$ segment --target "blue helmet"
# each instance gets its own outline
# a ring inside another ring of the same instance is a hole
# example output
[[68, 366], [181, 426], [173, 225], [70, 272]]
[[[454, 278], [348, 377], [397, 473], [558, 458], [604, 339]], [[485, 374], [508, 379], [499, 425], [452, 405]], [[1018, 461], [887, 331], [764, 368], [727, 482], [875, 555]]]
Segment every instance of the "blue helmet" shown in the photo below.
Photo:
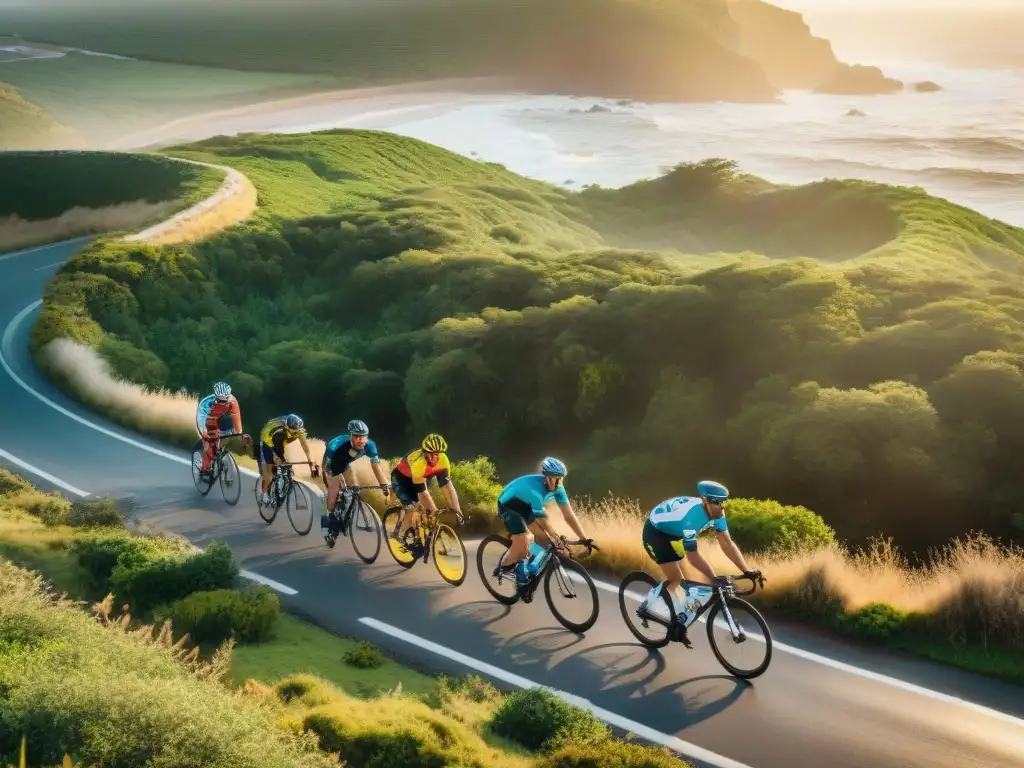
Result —
[[698, 495], [703, 498], [713, 501], [724, 501], [729, 498], [729, 491], [725, 486], [717, 482], [708, 480], [698, 482], [697, 487]]
[[355, 419], [349, 422], [347, 427], [349, 435], [362, 436], [367, 436], [369, 433], [369, 428], [363, 421]]
[[288, 429], [293, 430], [299, 430], [303, 428], [304, 424], [303, 420], [297, 414], [291, 414], [286, 417], [285, 422]]
[[548, 457], [542, 461], [541, 470], [544, 475], [565, 477], [567, 474], [567, 468], [565, 464], [556, 458]]

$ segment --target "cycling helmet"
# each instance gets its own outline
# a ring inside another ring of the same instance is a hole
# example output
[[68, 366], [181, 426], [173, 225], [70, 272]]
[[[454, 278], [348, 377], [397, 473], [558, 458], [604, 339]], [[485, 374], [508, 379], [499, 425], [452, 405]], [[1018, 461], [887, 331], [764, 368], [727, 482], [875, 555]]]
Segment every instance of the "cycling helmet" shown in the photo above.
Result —
[[729, 491], [725, 486], [717, 482], [708, 480], [698, 482], [697, 487], [698, 495], [712, 501], [724, 501], [729, 498]]
[[442, 435], [433, 433], [426, 436], [421, 443], [421, 449], [427, 453], [440, 453], [446, 451], [448, 446]]
[[364, 436], [369, 435], [369, 428], [363, 421], [355, 419], [349, 422], [347, 427], [349, 435]]
[[224, 402], [230, 398], [232, 391], [230, 386], [226, 382], [218, 381], [213, 386], [213, 393], [216, 399]]
[[545, 475], [563, 477], [567, 475], [567, 467], [563, 462], [553, 457], [548, 457], [543, 460], [541, 467], [541, 471]]
[[304, 424], [302, 418], [295, 414], [291, 414], [286, 417], [285, 422], [286, 427], [290, 430], [299, 430], [303, 428]]

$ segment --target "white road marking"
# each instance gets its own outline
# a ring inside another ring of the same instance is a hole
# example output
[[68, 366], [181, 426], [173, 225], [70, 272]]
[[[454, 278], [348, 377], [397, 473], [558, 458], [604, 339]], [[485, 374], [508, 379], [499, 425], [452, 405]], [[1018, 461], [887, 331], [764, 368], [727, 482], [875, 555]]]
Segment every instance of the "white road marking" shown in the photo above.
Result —
[[66, 241], [41, 245], [22, 250], [0, 255], [0, 262], [5, 260], [21, 256], [60, 245], [70, 245], [90, 240], [93, 236], [85, 236]]
[[[67, 491], [82, 498], [88, 497], [90, 494], [46, 472], [0, 448], [0, 456], [23, 469], [34, 474]], [[248, 570], [240, 570], [239, 575], [244, 578], [263, 584], [277, 591], [287, 595], [297, 595], [298, 591], [286, 585]], [[201, 547], [195, 548], [202, 552]]]
[[[936, 691], [896, 678], [861, 668], [783, 643], [774, 643], [772, 648], [828, 667], [926, 697], [936, 701], [957, 705], [1020, 727], [1024, 727], [1024, 719], [973, 702]], [[14, 373], [7, 361], [5, 354], [10, 347], [14, 332], [27, 315], [43, 302], [38, 299], [18, 313], [7, 326], [0, 341], [0, 365], [19, 386], [34, 397], [61, 413], [90, 428], [121, 441], [151, 453], [191, 467], [191, 461], [119, 434], [96, 424], [64, 408], [33, 389]], [[595, 584], [598, 588], [614, 593], [618, 593], [618, 586], [595, 580]], [[259, 476], [256, 472], [240, 466], [239, 471], [253, 478]], [[322, 498], [324, 492], [308, 483], [303, 483]]]
[[358, 622], [390, 636], [456, 662], [476, 671], [523, 689], [540, 687], [550, 691], [564, 700], [589, 711], [605, 723], [682, 754], [720, 768], [752, 768], [746, 765], [670, 735], [666, 734], [597, 706], [585, 699], [563, 691], [538, 684], [526, 678], [435, 643], [370, 617], [361, 617]]

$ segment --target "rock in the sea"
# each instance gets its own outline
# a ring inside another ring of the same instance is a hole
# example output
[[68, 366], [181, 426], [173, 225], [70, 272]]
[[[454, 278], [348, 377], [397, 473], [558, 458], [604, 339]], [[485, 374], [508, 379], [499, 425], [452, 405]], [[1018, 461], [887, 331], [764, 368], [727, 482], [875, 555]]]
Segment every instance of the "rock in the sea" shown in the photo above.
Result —
[[851, 117], [865, 117], [867, 114], [860, 110], [855, 108], [852, 108], [846, 112], [844, 116]]
[[932, 81], [922, 81], [914, 84], [913, 87], [916, 92], [921, 92], [923, 93], [944, 91], [943, 87]]
[[872, 66], [840, 64], [831, 77], [815, 89], [815, 93], [843, 95], [867, 95], [886, 94], [898, 92], [904, 90], [904, 84], [899, 80], [885, 76], [880, 68]]
[[612, 110], [599, 104], [595, 104], [585, 111], [588, 113], [604, 113], [611, 112]]

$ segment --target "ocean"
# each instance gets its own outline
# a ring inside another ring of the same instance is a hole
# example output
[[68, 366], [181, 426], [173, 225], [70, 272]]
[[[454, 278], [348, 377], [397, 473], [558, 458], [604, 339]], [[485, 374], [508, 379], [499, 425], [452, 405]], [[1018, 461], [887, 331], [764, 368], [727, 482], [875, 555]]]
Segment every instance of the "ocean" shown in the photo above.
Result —
[[678, 163], [719, 156], [737, 161], [741, 169], [775, 182], [795, 184], [828, 178], [855, 178], [902, 185], [912, 185], [1005, 222], [1024, 226], [1024, 69], [954, 69], [931, 64], [881, 63], [885, 72], [909, 83], [932, 79], [946, 90], [933, 93], [904, 92], [886, 96], [836, 96], [787, 91], [781, 104], [651, 104], [592, 98], [514, 96], [498, 97], [424, 115], [417, 109], [373, 113], [340, 121], [345, 126], [370, 128], [383, 119], [390, 131], [421, 139], [466, 155], [503, 164], [516, 173], [577, 189], [587, 184], [615, 187], [658, 175]]

